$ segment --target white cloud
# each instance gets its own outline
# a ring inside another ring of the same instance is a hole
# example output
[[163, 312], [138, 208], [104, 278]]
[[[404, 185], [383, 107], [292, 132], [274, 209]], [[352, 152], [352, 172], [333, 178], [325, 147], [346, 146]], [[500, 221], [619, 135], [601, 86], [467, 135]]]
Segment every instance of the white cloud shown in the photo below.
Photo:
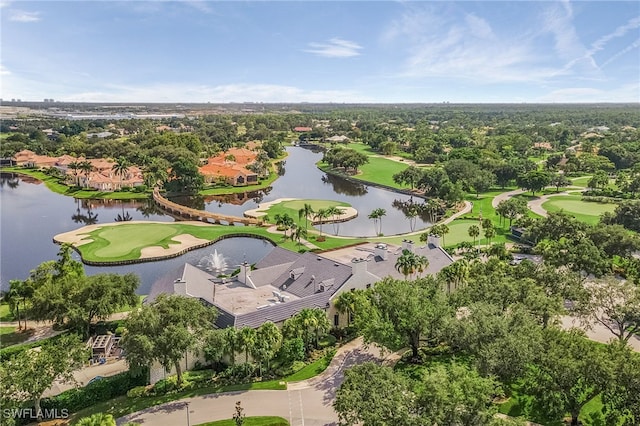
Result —
[[0, 75], [4, 76], [8, 75], [11, 75], [11, 73], [4, 65], [0, 64]]
[[392, 22], [388, 29], [383, 33], [382, 41], [386, 44], [393, 43], [407, 52], [407, 59], [397, 77], [464, 79], [486, 83], [542, 81], [561, 75], [563, 71], [544, 63], [534, 49], [533, 43], [529, 35], [521, 35], [497, 36], [488, 21], [475, 15], [468, 14], [461, 20], [456, 20], [455, 15], [431, 6], [420, 11], [412, 7], [399, 19]]
[[631, 43], [631, 44], [620, 51], [613, 55], [608, 59], [604, 62], [603, 61], [602, 66], [603, 68], [610, 64], [610, 63], [623, 56], [627, 53], [635, 49], [640, 47], [640, 39], [638, 39]]
[[232, 84], [215, 86], [180, 84], [157, 84], [144, 87], [114, 85], [96, 90], [89, 90], [59, 97], [64, 101], [107, 102], [203, 102], [313, 102], [372, 102], [371, 98], [364, 97], [355, 91], [325, 90], [306, 90], [291, 86], [267, 84]]
[[340, 57], [340, 58], [357, 56], [360, 55], [361, 46], [354, 42], [345, 40], [338, 38], [332, 38], [326, 43], [319, 43], [313, 42], [308, 44], [310, 48], [303, 51], [325, 57]]
[[4, 8], [9, 6], [11, 3], [10, 1], [6, 0], [0, 0], [0, 8]]
[[39, 12], [24, 11], [18, 10], [12, 10], [9, 19], [16, 22], [28, 23], [37, 22], [41, 20]]

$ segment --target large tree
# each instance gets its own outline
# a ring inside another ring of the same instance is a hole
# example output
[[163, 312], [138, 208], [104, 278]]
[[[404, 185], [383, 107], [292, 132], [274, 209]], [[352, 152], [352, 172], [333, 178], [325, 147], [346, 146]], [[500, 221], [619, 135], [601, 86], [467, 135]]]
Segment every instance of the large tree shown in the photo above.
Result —
[[131, 312], [126, 321], [126, 331], [122, 340], [122, 345], [125, 351], [127, 361], [132, 368], [140, 368], [149, 366], [153, 362], [157, 360], [166, 370], [174, 366], [176, 370], [178, 384], [182, 384], [182, 369], [180, 362], [187, 352], [196, 347], [205, 331], [211, 328], [217, 314], [214, 308], [204, 306], [202, 302], [198, 299], [176, 295], [168, 295], [162, 294], [153, 302]]
[[562, 419], [567, 412], [571, 417], [571, 425], [578, 426], [578, 415], [585, 405], [607, 388], [608, 380], [606, 353], [602, 347], [584, 337], [583, 333], [575, 329], [567, 332], [553, 328], [548, 328], [544, 332], [538, 355], [527, 371], [522, 387], [523, 391], [532, 396], [532, 406], [540, 413], [544, 413], [550, 420], [557, 421]]
[[3, 390], [1, 398], [7, 404], [20, 404], [33, 401], [38, 418], [42, 418], [40, 404], [43, 393], [52, 386], [55, 381], [74, 382], [72, 372], [83, 365], [88, 359], [90, 355], [87, 346], [75, 335], [66, 335], [44, 344], [38, 349], [24, 351], [19, 355], [0, 363], [0, 386]]
[[410, 166], [402, 171], [397, 173], [393, 175], [393, 181], [399, 185], [410, 185], [412, 191], [416, 185], [422, 177], [423, 171], [419, 168], [414, 166]]
[[640, 287], [628, 281], [621, 281], [612, 276], [609, 276], [592, 284], [589, 288], [589, 298], [580, 310], [584, 319], [589, 322], [601, 325], [608, 329], [620, 342], [627, 343], [630, 339], [640, 328]]
[[120, 308], [126, 306], [135, 307], [138, 302], [138, 297], [135, 292], [140, 283], [137, 275], [130, 273], [125, 275], [109, 274], [99, 274], [91, 276], [68, 276], [48, 281], [43, 285], [36, 288], [32, 300], [32, 309], [34, 318], [40, 320], [50, 320], [60, 324], [65, 323], [69, 326], [78, 329], [86, 338], [90, 333], [90, 325], [95, 320], [104, 320]]
[[356, 327], [362, 332], [366, 341], [375, 343], [393, 350], [407, 345], [411, 348], [414, 359], [418, 358], [418, 349], [423, 340], [433, 344], [441, 335], [445, 322], [451, 315], [445, 296], [438, 283], [431, 277], [421, 278], [414, 281], [397, 280], [387, 277], [369, 291], [368, 301], [363, 307], [362, 312], [357, 312], [355, 318]]
[[408, 425], [415, 424], [416, 412], [414, 405], [415, 396], [411, 390], [407, 380], [395, 373], [391, 368], [368, 362], [363, 364], [354, 366], [346, 371], [344, 380], [337, 391], [333, 406], [338, 415], [341, 425], [349, 426], [356, 425]]

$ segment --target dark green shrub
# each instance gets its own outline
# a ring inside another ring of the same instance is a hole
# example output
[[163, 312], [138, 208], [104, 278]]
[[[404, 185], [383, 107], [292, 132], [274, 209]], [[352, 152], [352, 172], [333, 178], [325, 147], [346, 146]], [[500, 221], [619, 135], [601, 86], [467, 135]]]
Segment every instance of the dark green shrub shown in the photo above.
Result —
[[129, 390], [138, 386], [143, 386], [147, 384], [147, 374], [146, 370], [143, 374], [136, 374], [128, 371], [96, 381], [82, 388], [68, 390], [54, 397], [43, 399], [41, 405], [43, 409], [66, 409], [70, 412], [75, 412], [94, 405], [99, 402], [107, 401], [118, 396], [126, 395]]
[[147, 394], [147, 387], [145, 386], [138, 386], [131, 389], [127, 392], [127, 397], [132, 398], [136, 398], [144, 396], [148, 395]]

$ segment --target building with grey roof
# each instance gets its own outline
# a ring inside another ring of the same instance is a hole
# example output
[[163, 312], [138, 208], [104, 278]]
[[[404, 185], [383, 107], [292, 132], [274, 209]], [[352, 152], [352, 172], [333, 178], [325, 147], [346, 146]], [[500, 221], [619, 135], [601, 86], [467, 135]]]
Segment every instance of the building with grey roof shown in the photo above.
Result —
[[430, 240], [425, 246], [416, 247], [412, 241], [404, 241], [402, 247], [380, 244], [367, 244], [347, 249], [346, 254], [341, 254], [342, 249], [322, 254], [308, 252], [300, 254], [276, 247], [253, 267], [246, 263], [240, 266], [240, 273], [232, 278], [218, 278], [188, 263], [168, 273], [153, 284], [147, 301], [151, 302], [161, 293], [179, 294], [197, 298], [217, 308], [219, 314], [215, 325], [220, 328], [231, 327], [258, 327], [268, 320], [278, 325], [305, 308], [320, 308], [326, 310], [330, 320], [336, 326], [343, 325], [348, 321], [334, 309], [332, 300], [341, 292], [367, 288], [386, 277], [404, 278], [395, 268], [395, 264], [403, 249], [411, 250], [417, 254], [426, 256], [430, 263], [424, 274], [435, 274], [454, 260], [441, 248], [436, 240]]

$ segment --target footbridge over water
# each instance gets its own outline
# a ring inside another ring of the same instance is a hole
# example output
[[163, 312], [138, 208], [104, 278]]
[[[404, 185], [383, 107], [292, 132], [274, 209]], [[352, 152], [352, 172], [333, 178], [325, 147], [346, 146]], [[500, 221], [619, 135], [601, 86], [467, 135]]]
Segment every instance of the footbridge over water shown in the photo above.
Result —
[[245, 225], [262, 225], [263, 221], [260, 219], [232, 216], [194, 209], [175, 203], [163, 197], [157, 188], [155, 188], [153, 194], [153, 199], [155, 203], [163, 209], [173, 214], [193, 220], [199, 220], [205, 222], [212, 222], [218, 224], [225, 222], [233, 226], [236, 223], [241, 223]]

